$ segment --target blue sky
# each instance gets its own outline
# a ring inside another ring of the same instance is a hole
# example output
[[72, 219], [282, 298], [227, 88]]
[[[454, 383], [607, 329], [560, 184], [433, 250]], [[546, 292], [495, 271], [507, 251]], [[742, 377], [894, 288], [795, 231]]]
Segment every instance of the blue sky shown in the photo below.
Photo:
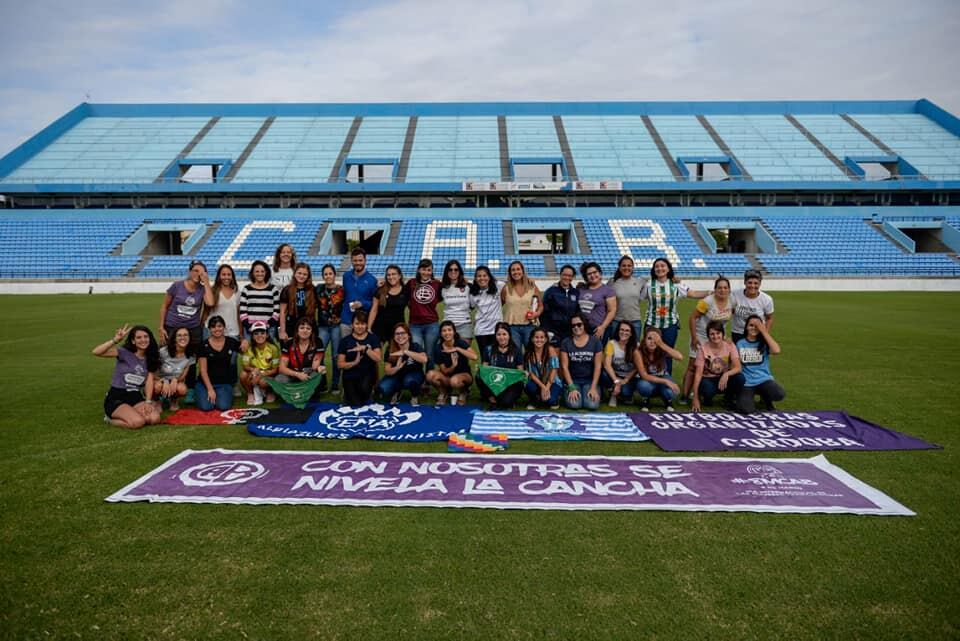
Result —
[[259, 2], [226, 0], [169, 0], [165, 2], [0, 1], [0, 156], [81, 102], [355, 102], [561, 100], [929, 99], [960, 115], [960, 0], [807, 0], [800, 2], [737, 0], [650, 2], [645, 0], [597, 2], [587, 0], [434, 2], [422, 0], [331, 2]]

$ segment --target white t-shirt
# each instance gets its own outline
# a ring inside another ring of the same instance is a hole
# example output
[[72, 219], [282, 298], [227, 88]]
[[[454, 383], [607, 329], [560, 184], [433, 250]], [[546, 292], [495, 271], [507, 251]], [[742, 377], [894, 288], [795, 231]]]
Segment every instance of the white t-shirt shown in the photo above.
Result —
[[278, 290], [281, 290], [291, 282], [293, 277], [293, 268], [279, 268], [273, 272], [270, 281]]
[[735, 308], [731, 323], [731, 333], [743, 334], [745, 330], [746, 319], [755, 314], [763, 319], [774, 313], [774, 305], [772, 297], [761, 291], [756, 298], [748, 298], [745, 294], [743, 289], [738, 289], [731, 292], [731, 298]]
[[441, 294], [444, 306], [443, 320], [448, 320], [452, 322], [456, 325], [462, 325], [470, 323], [470, 306], [469, 285], [462, 288], [452, 285], [449, 287], [441, 289]]
[[217, 305], [212, 308], [208, 318], [217, 315], [221, 316], [224, 320], [225, 324], [225, 336], [240, 337], [241, 331], [238, 322], [238, 314], [239, 292], [235, 291], [233, 297], [226, 297], [222, 291], [218, 299]]
[[500, 292], [503, 287], [503, 283], [497, 282], [497, 294], [490, 294], [485, 290], [481, 291], [478, 296], [470, 296], [470, 306], [476, 309], [475, 326], [474, 331], [476, 336], [494, 335], [495, 325], [503, 320], [502, 307]]

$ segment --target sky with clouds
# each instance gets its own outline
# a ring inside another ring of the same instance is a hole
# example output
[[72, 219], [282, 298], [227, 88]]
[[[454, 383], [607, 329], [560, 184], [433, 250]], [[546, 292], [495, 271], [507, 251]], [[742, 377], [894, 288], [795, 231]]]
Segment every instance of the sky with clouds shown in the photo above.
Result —
[[335, 102], [633, 100], [928, 99], [960, 116], [960, 0], [805, 0], [801, 2], [734, 0], [656, 2], [645, 0], [501, 0], [291, 1], [211, 0], [31, 2], [0, 0], [0, 156], [81, 102]]

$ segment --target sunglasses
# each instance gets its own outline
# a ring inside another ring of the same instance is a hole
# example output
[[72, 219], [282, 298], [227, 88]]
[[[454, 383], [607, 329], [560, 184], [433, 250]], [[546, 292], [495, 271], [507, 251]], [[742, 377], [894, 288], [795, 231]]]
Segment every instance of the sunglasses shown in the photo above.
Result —
[[571, 323], [571, 327], [574, 328], [580, 328], [584, 327], [584, 324], [582, 322], [579, 322], [575, 323]]

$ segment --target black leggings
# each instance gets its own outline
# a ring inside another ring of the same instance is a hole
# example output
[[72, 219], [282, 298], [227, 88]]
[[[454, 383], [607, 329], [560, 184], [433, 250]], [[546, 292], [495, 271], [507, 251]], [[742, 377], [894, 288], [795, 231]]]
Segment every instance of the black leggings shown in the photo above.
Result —
[[492, 391], [483, 381], [478, 378], [477, 380], [482, 400], [487, 402], [490, 397], [495, 397], [496, 401], [493, 405], [498, 409], [511, 409], [515, 404], [522, 394], [524, 384], [519, 382], [509, 386], [498, 396], [494, 395]]
[[743, 386], [737, 396], [736, 407], [737, 411], [748, 414], [756, 411], [755, 400], [755, 395], [759, 395], [764, 402], [767, 409], [772, 408], [774, 402], [783, 400], [785, 397], [785, 391], [783, 387], [773, 379], [771, 379], [755, 386]]
[[359, 378], [343, 378], [341, 382], [343, 393], [343, 400], [346, 405], [355, 406], [364, 405], [370, 402], [375, 381], [375, 374], [370, 374]]

